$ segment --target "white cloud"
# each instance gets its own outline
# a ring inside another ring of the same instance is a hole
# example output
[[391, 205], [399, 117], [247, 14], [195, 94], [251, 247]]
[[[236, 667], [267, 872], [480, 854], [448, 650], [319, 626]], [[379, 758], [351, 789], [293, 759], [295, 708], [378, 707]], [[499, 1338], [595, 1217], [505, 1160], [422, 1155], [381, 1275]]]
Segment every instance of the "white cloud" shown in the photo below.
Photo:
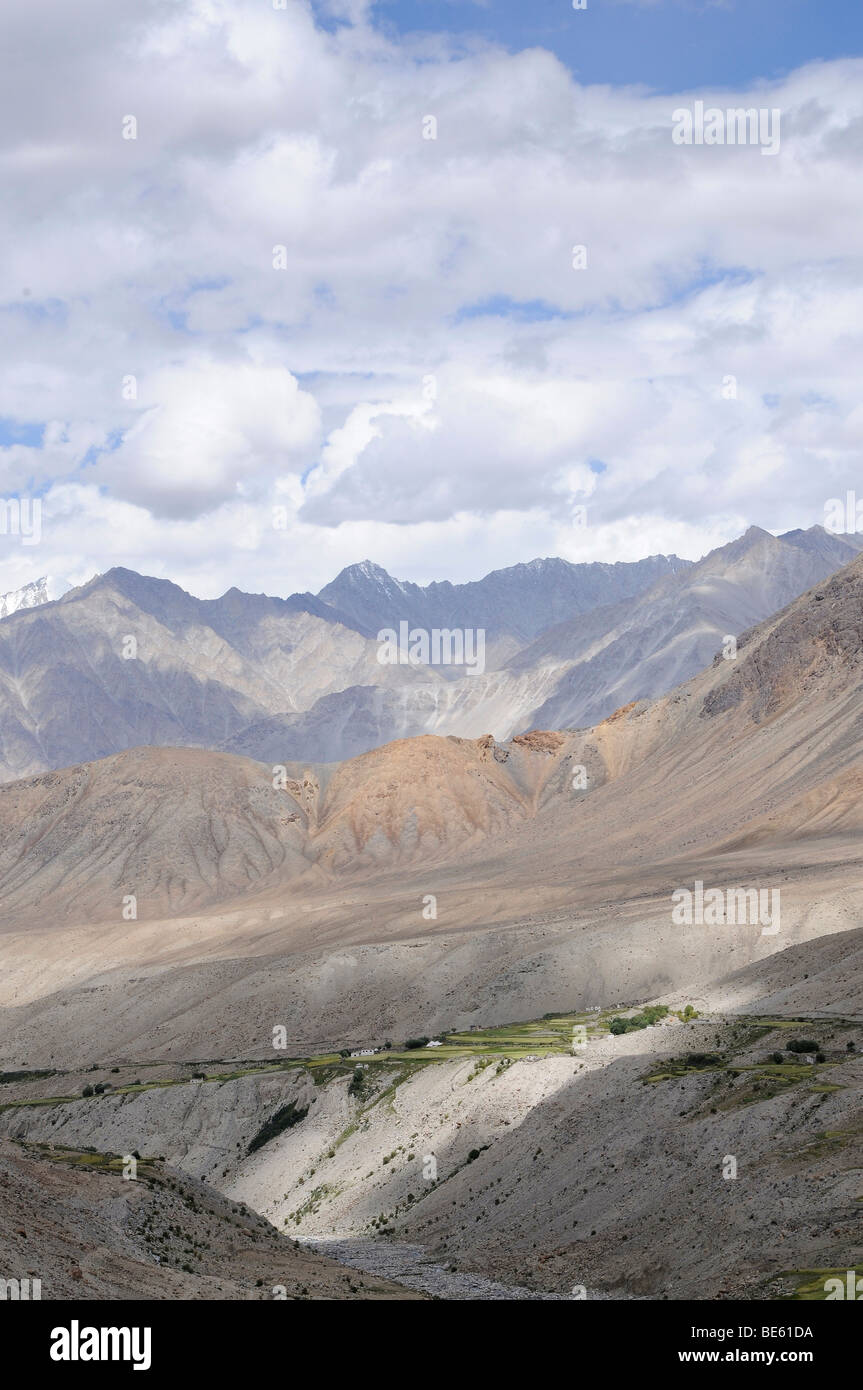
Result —
[[142, 380], [136, 404], [142, 408], [135, 423], [125, 432], [120, 448], [101, 459], [95, 474], [115, 495], [149, 506], [155, 514], [199, 516], [237, 495], [261, 495], [279, 474], [307, 467], [319, 440], [320, 411], [312, 395], [299, 389], [295, 378], [283, 368], [240, 364], [215, 363], [201, 360], [163, 369]]
[[[254, 0], [148, 0], [119, 8], [113, 0], [43, 0], [37, 10], [9, 6], [0, 19], [0, 42], [22, 57], [0, 95], [0, 171], [4, 184], [4, 263], [0, 271], [0, 418], [49, 422], [44, 449], [0, 448], [0, 488], [44, 488], [57, 509], [34, 556], [3, 540], [0, 570], [9, 589], [47, 569], [72, 575], [118, 563], [183, 579], [199, 593], [240, 584], [274, 591], [318, 586], [343, 564], [368, 555], [407, 577], [463, 577], [542, 553], [633, 559], [651, 549], [697, 554], [751, 521], [777, 529], [821, 520], [825, 498], [862, 485], [858, 244], [863, 201], [863, 63], [815, 64], [751, 92], [694, 94], [716, 104], [781, 107], [782, 151], [770, 161], [751, 148], [673, 146], [670, 113], [691, 97], [578, 86], [555, 57], [537, 48], [518, 55], [480, 44], [450, 52], [445, 39], [392, 42], [372, 30], [363, 3], [347, 7], [355, 26], [324, 32], [301, 0], [280, 11]], [[273, 534], [272, 503], [288, 506], [288, 529]], [[587, 532], [572, 531], [572, 507], [588, 502]], [[572, 269], [574, 244], [588, 247], [587, 270]], [[124, 115], [137, 116], [138, 139], [121, 138]], [[122, 399], [127, 374], [138, 378], [138, 401]], [[287, 270], [273, 269], [273, 246], [287, 247]], [[425, 115], [436, 115], [437, 140], [422, 139]], [[727, 376], [737, 379], [736, 400], [719, 392]]]

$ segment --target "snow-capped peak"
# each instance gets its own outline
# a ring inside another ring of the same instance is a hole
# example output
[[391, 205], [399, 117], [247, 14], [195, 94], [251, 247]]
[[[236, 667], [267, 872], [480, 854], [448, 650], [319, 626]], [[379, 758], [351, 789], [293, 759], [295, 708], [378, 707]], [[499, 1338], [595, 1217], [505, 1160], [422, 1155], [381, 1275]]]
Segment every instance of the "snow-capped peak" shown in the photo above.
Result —
[[24, 585], [20, 588], [0, 595], [0, 619], [7, 617], [20, 610], [33, 608], [58, 598], [69, 589], [69, 585], [48, 576], [44, 576]]

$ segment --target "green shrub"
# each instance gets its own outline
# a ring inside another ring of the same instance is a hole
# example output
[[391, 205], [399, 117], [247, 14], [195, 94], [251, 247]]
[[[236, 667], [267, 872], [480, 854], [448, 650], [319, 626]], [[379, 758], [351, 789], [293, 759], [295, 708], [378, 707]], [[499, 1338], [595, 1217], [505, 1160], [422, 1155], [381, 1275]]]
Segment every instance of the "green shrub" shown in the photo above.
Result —
[[637, 1018], [643, 1018], [645, 1022], [644, 1026], [652, 1025], [668, 1015], [669, 1011], [668, 1007], [663, 1005], [647, 1006], [642, 1010], [640, 1015], [636, 1015]]
[[669, 1011], [667, 1006], [658, 1005], [645, 1007], [641, 1012], [628, 1018], [618, 1016], [612, 1019], [609, 1025], [609, 1029], [612, 1034], [619, 1035], [631, 1031], [643, 1029], [654, 1024], [667, 1015]]
[[309, 1108], [298, 1109], [294, 1100], [277, 1110], [261, 1128], [250, 1143], [247, 1149], [247, 1155], [252, 1153], [286, 1130], [301, 1122], [306, 1116]]
[[788, 1050], [800, 1054], [816, 1052], [819, 1050], [819, 1045], [816, 1041], [804, 1039], [793, 1039], [788, 1044]]

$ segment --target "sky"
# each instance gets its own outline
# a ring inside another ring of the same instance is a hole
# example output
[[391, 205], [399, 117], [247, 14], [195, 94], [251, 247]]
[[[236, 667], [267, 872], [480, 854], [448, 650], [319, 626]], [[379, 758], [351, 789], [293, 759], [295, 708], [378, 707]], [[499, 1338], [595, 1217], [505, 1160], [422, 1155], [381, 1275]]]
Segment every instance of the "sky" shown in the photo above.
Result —
[[[734, 89], [751, 82], [780, 79], [807, 63], [863, 54], [863, 8], [857, 0], [693, 0], [587, 0], [586, 8], [573, 17], [571, 0], [387, 0], [382, 0], [372, 11], [385, 32], [403, 36], [446, 31], [464, 41], [473, 36], [504, 46], [511, 53], [540, 46], [555, 54], [580, 83], [636, 84], [665, 93], [692, 90], [703, 84]], [[317, 8], [322, 23], [339, 22], [324, 3]]]
[[[232, 587], [278, 594], [318, 589], [346, 565], [369, 557], [402, 579], [459, 581], [542, 555], [611, 562], [671, 551], [693, 559], [756, 524], [776, 532], [823, 522], [829, 500], [862, 489], [863, 349], [860, 228], [863, 209], [863, 6], [843, 0], [591, 0], [577, 10], [569, 0], [315, 0], [35, 0], [0, 15], [7, 70], [0, 88], [0, 504], [0, 594], [45, 574], [71, 585], [118, 564], [171, 579], [205, 598]], [[732, 107], [763, 113], [746, 143], [685, 137], [698, 105], [721, 112], [714, 136]], [[42, 508], [39, 537], [16, 533], [15, 505]]]

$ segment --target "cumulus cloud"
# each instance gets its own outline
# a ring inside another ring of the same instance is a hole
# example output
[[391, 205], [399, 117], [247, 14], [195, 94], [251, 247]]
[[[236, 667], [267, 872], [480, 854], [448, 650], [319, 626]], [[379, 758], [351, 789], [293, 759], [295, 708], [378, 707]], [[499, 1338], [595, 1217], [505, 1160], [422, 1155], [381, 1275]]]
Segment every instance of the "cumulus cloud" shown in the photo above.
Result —
[[[238, 584], [279, 592], [318, 586], [342, 565], [368, 555], [407, 578], [464, 577], [541, 553], [617, 560], [665, 549], [695, 555], [753, 522], [777, 529], [821, 521], [826, 497], [861, 491], [859, 228], [863, 201], [863, 63], [814, 64], [752, 91], [657, 96], [643, 90], [580, 86], [556, 57], [538, 47], [516, 55], [479, 41], [451, 46], [445, 36], [395, 40], [374, 29], [367, 4], [342, 5], [339, 26], [321, 28], [304, 0], [279, 11], [251, 0], [147, 0], [119, 8], [113, 0], [43, 0], [37, 10], [9, 6], [0, 19], [0, 43], [20, 58], [0, 95], [0, 172], [4, 185], [4, 261], [0, 271], [0, 419], [44, 424], [43, 444], [0, 443], [0, 488], [43, 494], [47, 525], [35, 556], [0, 537], [0, 585], [11, 588], [45, 570], [91, 573], [116, 562], [182, 579], [198, 593]], [[781, 153], [765, 160], [757, 148], [674, 146], [671, 112], [697, 98], [722, 106], [768, 106], [782, 111]], [[587, 505], [588, 528], [573, 528], [574, 508]]]
[[[207, 513], [234, 496], [261, 496], [279, 474], [309, 465], [319, 438], [320, 412], [313, 395], [299, 389], [295, 377], [280, 367], [196, 361], [161, 369], [141, 383], [150, 401], [125, 433], [118, 448], [101, 459], [95, 475], [119, 497], [145, 505], [156, 515], [193, 516]], [[137, 392], [137, 378], [129, 386]]]

